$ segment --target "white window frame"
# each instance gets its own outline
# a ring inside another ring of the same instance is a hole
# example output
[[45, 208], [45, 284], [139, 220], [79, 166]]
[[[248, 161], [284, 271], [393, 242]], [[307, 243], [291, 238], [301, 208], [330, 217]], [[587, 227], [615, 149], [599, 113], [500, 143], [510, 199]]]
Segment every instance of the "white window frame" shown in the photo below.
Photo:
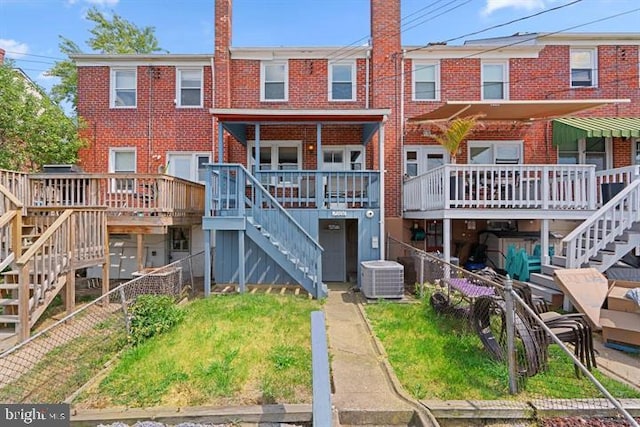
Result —
[[169, 167], [169, 170], [171, 170], [171, 156], [178, 156], [191, 157], [190, 176], [189, 180], [201, 183], [203, 183], [207, 180], [200, 180], [200, 172], [207, 169], [202, 169], [198, 168], [198, 159], [202, 157], [207, 157], [207, 163], [211, 163], [211, 158], [212, 156], [210, 152], [192, 152], [172, 151], [166, 153], [166, 163]]
[[[569, 69], [570, 88], [594, 88], [598, 87], [598, 69], [597, 65], [598, 59], [598, 52], [597, 48], [571, 48], [569, 58]], [[582, 85], [574, 85], [573, 74], [573, 53], [583, 53], [585, 52], [589, 53], [591, 57], [591, 85], [586, 86]]]
[[[419, 176], [429, 171], [429, 167], [428, 165], [430, 156], [442, 156], [442, 160], [443, 164], [448, 164], [450, 161], [450, 154], [442, 147], [434, 145], [405, 145], [403, 152], [403, 156], [404, 178], [412, 178], [416, 176]], [[408, 164], [416, 164], [416, 175], [409, 175], [408, 170]], [[416, 160], [409, 160], [407, 156], [409, 152], [416, 152]]]
[[[366, 151], [364, 146], [359, 144], [352, 144], [348, 145], [328, 145], [322, 146], [322, 170], [331, 171], [361, 171], [366, 170]], [[330, 151], [341, 152], [343, 160], [340, 164], [343, 164], [342, 169], [327, 168], [328, 165], [338, 164], [336, 163], [330, 163], [326, 164], [324, 160], [325, 153]], [[349, 154], [353, 151], [359, 151], [361, 154], [361, 165], [360, 169], [352, 169], [352, 163]]]
[[[357, 72], [356, 61], [337, 61], [335, 62], [330, 62], [329, 65], [328, 87], [329, 101], [342, 102], [351, 102], [356, 100], [357, 76]], [[347, 81], [351, 84], [351, 97], [343, 99], [335, 99], [333, 96], [333, 83], [348, 83], [345, 81], [334, 81], [334, 66], [349, 66], [351, 69], [351, 80]]]
[[[260, 98], [261, 102], [284, 102], [288, 101], [288, 61], [261, 61], [260, 84]], [[265, 88], [267, 82], [266, 79], [266, 68], [269, 66], [284, 66], [284, 99], [268, 99], [265, 97], [266, 93]]]
[[[613, 167], [613, 139], [610, 137], [604, 137], [605, 149], [605, 164], [603, 170], [612, 169]], [[574, 151], [578, 154], [577, 163], [582, 165], [587, 164], [586, 161], [587, 147], [585, 138], [582, 138], [577, 141], [577, 151]], [[558, 163], [560, 163], [560, 147], [558, 147], [557, 150]]]
[[[283, 147], [295, 147], [297, 150], [297, 157], [296, 170], [301, 170], [303, 161], [302, 148], [303, 146], [302, 141], [292, 141], [289, 140], [285, 141], [260, 141], [260, 149], [266, 148], [270, 148], [271, 152], [271, 162], [269, 171], [285, 170], [279, 168], [278, 157], [278, 148]], [[248, 169], [253, 173], [256, 162], [251, 153], [254, 151], [255, 145], [255, 141], [249, 141], [247, 149], [247, 161]], [[292, 182], [281, 182], [277, 184], [291, 186]], [[262, 181], [263, 184], [269, 184], [268, 182]], [[271, 182], [270, 184], [275, 184], [275, 182]]]
[[[176, 68], [176, 108], [202, 108], [203, 104], [203, 80], [204, 74], [202, 68], [187, 68]], [[199, 89], [199, 101], [197, 105], [182, 105], [182, 89]], [[182, 72], [193, 72], [199, 72], [200, 76], [200, 83], [199, 87], [182, 87]]]
[[514, 160], [516, 159], [510, 159], [502, 158], [497, 156], [497, 149], [509, 147], [513, 147], [518, 149], [519, 157], [514, 164], [523, 164], [524, 148], [524, 140], [504, 140], [506, 141], [498, 140], [475, 140], [473, 141], [468, 141], [467, 153], [468, 163], [471, 164], [477, 164], [479, 163], [474, 163], [471, 157], [471, 152], [472, 148], [485, 147], [491, 147], [492, 162], [489, 164], [512, 164], [512, 163], [497, 162], [497, 161]]
[[631, 138], [631, 165], [640, 165], [640, 138]]
[[[481, 66], [481, 100], [497, 100], [509, 100], [509, 61], [482, 61]], [[485, 81], [485, 65], [498, 65], [502, 66], [502, 78], [503, 98], [485, 98], [485, 94], [484, 91], [485, 87], [485, 83], [498, 83], [494, 81], [489, 82]]]
[[[133, 174], [137, 173], [137, 151], [136, 147], [110, 147], [109, 150], [109, 163], [108, 167], [109, 173], [115, 174], [120, 173]], [[116, 171], [116, 155], [119, 153], [133, 153], [134, 157], [134, 169], [131, 171]], [[131, 193], [135, 192], [135, 180], [131, 178], [131, 183], [128, 187], [130, 188], [124, 189], [118, 188], [118, 180], [113, 179], [111, 183], [111, 192], [116, 193]]]
[[[430, 101], [440, 101], [440, 61], [413, 61], [412, 72], [412, 100], [420, 102], [423, 101], [427, 102]], [[417, 83], [423, 82], [425, 81], [418, 81], [417, 76], [417, 71], [426, 67], [434, 67], [434, 76], [435, 80], [434, 89], [434, 98], [417, 98], [417, 91], [416, 87]]]
[[[126, 109], [137, 108], [137, 98], [138, 93], [137, 82], [137, 67], [116, 67], [110, 69], [110, 108], [117, 109]], [[130, 90], [133, 89], [135, 93], [135, 100], [134, 105], [121, 105], [123, 106], [116, 105], [117, 96], [116, 95], [118, 89], [126, 89]], [[116, 85], [117, 80], [116, 76], [118, 72], [134, 72], [134, 80], [135, 84], [133, 88], [117, 88]]]

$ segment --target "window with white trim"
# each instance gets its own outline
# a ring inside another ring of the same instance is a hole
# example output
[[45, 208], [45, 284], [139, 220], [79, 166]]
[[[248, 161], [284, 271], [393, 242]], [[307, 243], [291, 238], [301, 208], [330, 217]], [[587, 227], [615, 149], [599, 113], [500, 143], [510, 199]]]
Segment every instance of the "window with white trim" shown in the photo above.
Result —
[[570, 54], [571, 87], [597, 87], [597, 49], [571, 49]]
[[430, 146], [413, 146], [409, 145], [404, 147], [404, 168], [405, 178], [409, 178], [418, 176], [436, 168], [444, 165], [448, 158], [448, 155], [444, 149], [440, 147]]
[[[284, 141], [278, 142], [274, 141], [264, 142], [260, 141], [260, 152], [259, 161], [256, 162], [255, 149], [255, 142], [250, 143], [248, 164], [251, 171], [292, 171], [301, 170], [302, 166], [302, 144], [298, 141]], [[260, 181], [263, 183], [275, 183], [275, 179], [263, 176]], [[285, 173], [277, 182], [289, 182]], [[257, 163], [259, 167], [255, 168]]]
[[640, 138], [634, 138], [632, 144], [633, 150], [636, 150], [633, 152], [633, 156], [632, 163], [636, 165], [640, 165]]
[[[109, 159], [109, 172], [113, 173], [132, 174], [136, 173], [136, 148], [110, 148]], [[134, 192], [134, 178], [121, 179], [117, 179], [113, 179], [111, 187], [113, 192]]]
[[505, 100], [509, 98], [508, 89], [508, 63], [504, 62], [485, 62], [482, 63], [482, 100]]
[[111, 79], [110, 108], [135, 108], [137, 105], [137, 72], [136, 68], [111, 68]]
[[351, 61], [347, 62], [338, 62], [329, 64], [329, 89], [328, 87], [330, 101], [354, 101], [356, 98], [356, 69], [355, 62]]
[[558, 164], [592, 164], [596, 165], [596, 171], [606, 170], [612, 168], [612, 139], [603, 137], [593, 137], [570, 141], [563, 142], [562, 146], [558, 147]]
[[263, 61], [261, 64], [261, 101], [284, 101], [288, 100], [288, 63], [284, 61]]
[[210, 153], [200, 153], [178, 152], [167, 153], [167, 173], [173, 176], [193, 181], [204, 183], [206, 179], [206, 169], [205, 165], [210, 162], [211, 157]]
[[322, 150], [323, 158], [323, 163], [322, 170], [335, 171], [364, 170], [365, 168], [365, 156], [364, 147], [360, 145], [350, 145], [346, 146], [323, 146]]
[[523, 141], [469, 141], [468, 146], [469, 164], [521, 164], [523, 161], [522, 157], [523, 149]]
[[178, 68], [176, 75], [177, 80], [176, 85], [176, 95], [177, 107], [202, 107], [203, 79], [203, 71], [201, 68], [195, 69]]
[[412, 73], [413, 79], [413, 101], [423, 101], [438, 100], [440, 97], [440, 76], [439, 63], [429, 62], [418, 62], [414, 61]]

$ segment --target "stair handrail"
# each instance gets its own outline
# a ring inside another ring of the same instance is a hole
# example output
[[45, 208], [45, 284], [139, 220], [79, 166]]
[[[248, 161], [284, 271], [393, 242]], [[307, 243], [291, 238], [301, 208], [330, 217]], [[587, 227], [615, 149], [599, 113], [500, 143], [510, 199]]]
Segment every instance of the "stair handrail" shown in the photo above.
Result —
[[[240, 184], [248, 181], [252, 187], [260, 191], [260, 196], [267, 201], [274, 207], [276, 212], [283, 217], [289, 225], [288, 230], [295, 230], [303, 240], [310, 244], [315, 254], [315, 260], [308, 260], [316, 264], [312, 275], [317, 298], [320, 294], [321, 290], [321, 257], [323, 250], [322, 246], [306, 231], [262, 184], [259, 180], [255, 177], [241, 164], [211, 164], [212, 168], [227, 169], [237, 168], [241, 173], [236, 178], [237, 183], [236, 188], [236, 196], [239, 210], [241, 214], [245, 214], [245, 210], [244, 203], [240, 202], [245, 199], [245, 185]], [[281, 244], [290, 245], [291, 243], [298, 244], [300, 239], [296, 238], [292, 239], [284, 238], [284, 240], [281, 236], [273, 236], [280, 239]], [[268, 230], [273, 231], [273, 229]]]
[[[562, 240], [566, 258], [565, 268], [580, 268], [601, 250], [623, 233], [635, 222], [640, 219], [640, 180], [636, 179], [629, 183], [621, 192], [616, 195], [607, 203], [585, 220]], [[602, 227], [613, 221], [617, 222], [614, 227]]]
[[4, 185], [0, 184], [0, 192], [4, 197], [8, 199], [11, 204], [17, 209], [21, 210], [24, 206], [23, 202], [19, 199], [6, 187]]
[[38, 250], [42, 248], [48, 239], [52, 237], [55, 233], [73, 214], [73, 209], [67, 209], [58, 217], [30, 247], [20, 256], [16, 262], [17, 266], [22, 266], [26, 265]]

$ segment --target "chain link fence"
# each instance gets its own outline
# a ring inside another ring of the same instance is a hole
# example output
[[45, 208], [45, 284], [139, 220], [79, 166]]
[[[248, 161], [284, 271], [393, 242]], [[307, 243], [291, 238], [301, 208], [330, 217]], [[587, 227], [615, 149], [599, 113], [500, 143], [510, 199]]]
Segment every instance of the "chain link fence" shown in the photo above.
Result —
[[[518, 408], [524, 400], [540, 418], [571, 414], [582, 417], [605, 416], [623, 419], [633, 426], [639, 425], [625, 408], [624, 403], [637, 402], [638, 390], [607, 377], [599, 370], [593, 339], [595, 333], [586, 318], [580, 314], [562, 314], [544, 300], [533, 295], [528, 283], [509, 279], [489, 268], [473, 272], [444, 261], [440, 254], [426, 252], [389, 237], [387, 245], [387, 259], [404, 265], [405, 293], [415, 294], [425, 306], [425, 321], [437, 322], [441, 330], [454, 334], [468, 346], [475, 348], [495, 363], [497, 377], [502, 379], [505, 395], [501, 406]], [[424, 369], [429, 369], [429, 364], [425, 363]]]
[[[157, 269], [147, 269], [134, 279], [118, 285], [105, 294], [82, 306], [77, 310], [36, 333], [27, 340], [0, 354], [0, 401], [6, 403], [59, 403], [69, 399], [76, 391], [99, 372], [121, 351], [128, 346], [129, 314], [131, 306], [139, 295], [152, 294], [171, 295], [177, 301], [200, 292], [202, 278], [194, 277], [194, 266], [203, 265], [204, 253], [199, 253]], [[90, 286], [99, 289], [100, 285], [92, 279], [85, 282]]]

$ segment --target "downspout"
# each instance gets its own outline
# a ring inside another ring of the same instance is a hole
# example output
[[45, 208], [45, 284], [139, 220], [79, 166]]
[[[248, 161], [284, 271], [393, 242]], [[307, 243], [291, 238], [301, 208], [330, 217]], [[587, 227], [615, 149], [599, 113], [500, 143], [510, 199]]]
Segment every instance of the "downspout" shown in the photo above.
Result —
[[[369, 87], [370, 81], [369, 83], [370, 77], [370, 60], [371, 48], [369, 48], [366, 53], [365, 82], [365, 109], [369, 109]], [[369, 45], [370, 47], [371, 43], [369, 40]]]
[[[401, 68], [400, 72], [401, 76], [400, 101], [400, 129], [399, 127], [400, 135], [400, 164], [398, 170], [400, 170], [404, 177], [404, 164], [405, 126], [405, 118], [404, 120], [405, 112], [404, 113], [405, 105], [405, 58], [406, 50], [403, 48], [401, 59]], [[399, 209], [402, 217], [404, 202], [403, 198], [404, 194], [404, 180], [401, 180], [399, 196]]]
[[380, 208], [380, 217], [379, 221], [380, 225], [379, 247], [380, 255], [380, 260], [385, 260], [385, 221], [384, 223], [385, 215], [385, 206], [384, 202], [385, 198], [385, 180], [384, 149], [384, 121], [379, 124], [379, 158], [380, 180], [380, 200], [379, 204]]

